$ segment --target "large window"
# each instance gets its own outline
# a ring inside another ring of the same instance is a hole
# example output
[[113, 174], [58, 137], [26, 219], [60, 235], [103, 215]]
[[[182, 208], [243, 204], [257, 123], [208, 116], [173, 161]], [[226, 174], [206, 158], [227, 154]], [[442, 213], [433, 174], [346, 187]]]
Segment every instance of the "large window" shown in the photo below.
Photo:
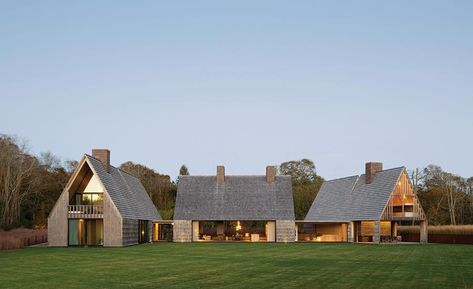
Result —
[[101, 193], [77, 193], [75, 196], [75, 205], [90, 205], [103, 206], [103, 194]]
[[146, 220], [139, 220], [138, 228], [139, 238], [139, 243], [145, 243], [149, 242], [148, 221]]
[[173, 239], [173, 225], [169, 223], [153, 223], [153, 241], [167, 241], [171, 242]]
[[266, 242], [275, 242], [275, 221], [246, 221], [193, 221], [193, 241], [231, 241]]
[[99, 219], [68, 219], [68, 244], [71, 246], [99, 246], [103, 245], [103, 220]]

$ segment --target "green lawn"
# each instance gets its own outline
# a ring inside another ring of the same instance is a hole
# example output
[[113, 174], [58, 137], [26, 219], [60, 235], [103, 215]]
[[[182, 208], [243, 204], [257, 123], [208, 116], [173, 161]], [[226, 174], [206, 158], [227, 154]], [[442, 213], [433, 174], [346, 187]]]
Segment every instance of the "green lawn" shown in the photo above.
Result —
[[30, 248], [11, 251], [0, 251], [0, 287], [5, 288], [245, 288], [395, 288], [473, 288], [473, 245], [373, 245], [351, 244], [281, 244], [201, 243], [182, 244], [172, 243], [161, 243], [119, 248]]

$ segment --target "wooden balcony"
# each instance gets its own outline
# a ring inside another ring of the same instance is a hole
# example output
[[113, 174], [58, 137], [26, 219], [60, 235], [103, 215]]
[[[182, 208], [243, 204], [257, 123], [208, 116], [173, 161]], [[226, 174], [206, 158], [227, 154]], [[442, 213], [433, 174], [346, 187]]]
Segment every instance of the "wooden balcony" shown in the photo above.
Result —
[[94, 219], [103, 218], [103, 206], [91, 205], [69, 205], [68, 208], [68, 218], [73, 218], [86, 219], [86, 218], [90, 219]]
[[418, 216], [415, 215], [414, 212], [393, 212], [392, 216], [393, 218], [393, 220], [407, 220], [418, 219]]

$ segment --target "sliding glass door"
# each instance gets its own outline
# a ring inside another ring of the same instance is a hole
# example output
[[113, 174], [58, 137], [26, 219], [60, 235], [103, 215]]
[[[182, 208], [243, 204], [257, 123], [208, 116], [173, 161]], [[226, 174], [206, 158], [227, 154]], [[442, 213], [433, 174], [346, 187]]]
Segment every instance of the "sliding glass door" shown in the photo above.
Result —
[[103, 219], [68, 219], [68, 244], [71, 246], [99, 246], [103, 245]]
[[138, 232], [139, 234], [139, 243], [145, 243], [149, 242], [148, 221], [146, 220], [139, 220]]

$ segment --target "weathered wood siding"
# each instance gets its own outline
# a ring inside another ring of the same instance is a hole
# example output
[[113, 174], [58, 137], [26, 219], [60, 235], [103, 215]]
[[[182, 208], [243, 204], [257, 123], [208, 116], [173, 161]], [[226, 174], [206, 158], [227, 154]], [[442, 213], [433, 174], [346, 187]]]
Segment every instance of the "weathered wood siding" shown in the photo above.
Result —
[[295, 229], [296, 225], [294, 220], [276, 220], [276, 242], [295, 242], [296, 240], [296, 233]]
[[68, 246], [68, 220], [67, 216], [68, 212], [69, 197], [69, 193], [65, 190], [61, 195], [58, 200], [55, 206], [51, 212], [48, 218], [48, 246]]
[[190, 220], [174, 220], [173, 233], [173, 241], [176, 242], [191, 242], [192, 240], [192, 221]]
[[113, 202], [108, 194], [109, 193], [104, 193], [104, 216], [103, 220], [104, 224], [104, 246], [109, 247], [123, 246], [122, 237], [122, 220], [121, 216]]
[[134, 219], [123, 219], [123, 246], [133, 245], [139, 243], [139, 221]]

